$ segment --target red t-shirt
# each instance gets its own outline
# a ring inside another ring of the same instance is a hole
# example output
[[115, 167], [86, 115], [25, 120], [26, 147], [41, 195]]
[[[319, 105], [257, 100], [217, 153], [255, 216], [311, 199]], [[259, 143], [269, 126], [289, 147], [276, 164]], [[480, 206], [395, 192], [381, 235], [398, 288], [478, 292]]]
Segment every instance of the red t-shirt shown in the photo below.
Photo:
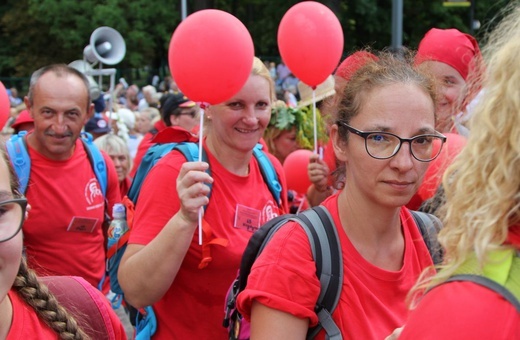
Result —
[[[342, 249], [343, 265], [343, 287], [339, 303], [332, 316], [342, 333], [344, 339], [383, 339], [396, 328], [404, 324], [408, 312], [405, 300], [407, 294], [424, 268], [433, 264], [427, 248], [411, 214], [406, 208], [402, 208], [400, 214], [405, 242], [405, 250], [402, 268], [398, 271], [388, 271], [372, 265], [359, 254], [348, 238], [343, 228], [337, 227]], [[252, 267], [247, 287], [238, 297], [238, 310], [250, 321], [251, 303], [255, 300], [269, 307], [289, 313], [300, 318], [308, 318], [311, 325], [315, 325], [318, 319], [314, 309], [319, 293], [320, 287], [308, 239], [303, 229], [292, 221], [278, 231]], [[330, 211], [336, 226], [341, 226], [338, 211], [338, 194], [331, 196], [322, 203]], [[324, 338], [323, 330], [317, 338]]]
[[520, 315], [511, 303], [507, 302], [504, 298], [489, 289], [470, 282], [454, 282], [444, 284], [432, 290], [422, 298], [417, 308], [412, 312], [399, 339], [513, 339], [520, 339]]
[[132, 182], [132, 178], [128, 177], [127, 176], [124, 180], [119, 183], [120, 184], [119, 189], [120, 187], [120, 193], [121, 197], [122, 197], [126, 196], [130, 187]]
[[[205, 269], [197, 269], [202, 257], [201, 248], [198, 244], [198, 231], [195, 231], [192, 242], [176, 277], [172, 285], [163, 297], [153, 305], [158, 320], [157, 339], [225, 339], [228, 333], [223, 326], [225, 296], [237, 273], [243, 251], [253, 231], [235, 227], [235, 218], [243, 219], [247, 212], [259, 215], [257, 223], [261, 224], [287, 210], [285, 180], [280, 163], [273, 156], [268, 155], [276, 170], [283, 188], [283, 211], [279, 212], [276, 204], [263, 179], [256, 159], [251, 156], [249, 176], [238, 176], [226, 170], [205, 147], [208, 156], [213, 182], [210, 200], [205, 213], [205, 220], [210, 224], [213, 236], [229, 240], [227, 247], [211, 246], [211, 255], [213, 259]], [[134, 220], [134, 228], [130, 237], [129, 243], [145, 245], [149, 243], [180, 208], [180, 203], [176, 189], [176, 180], [181, 166], [186, 160], [180, 152], [174, 151], [166, 155], [152, 169], [143, 183]]]
[[8, 293], [8, 297], [11, 302], [13, 310], [13, 318], [6, 340], [24, 340], [32, 338], [37, 335], [38, 339], [59, 339], [58, 334], [43, 321], [38, 316], [35, 310], [24, 302], [16, 292], [10, 290]]
[[[42, 320], [34, 309], [30, 306], [14, 291], [10, 290], [7, 295], [12, 304], [13, 312], [13, 319], [6, 340], [22, 340], [38, 338], [39, 339], [59, 339], [58, 334]], [[106, 302], [106, 306], [99, 306], [100, 310], [103, 310], [104, 315], [110, 317], [106, 324], [111, 332], [114, 340], [126, 339], [126, 335], [123, 326], [106, 298], [98, 291], [94, 287], [90, 287], [90, 295], [96, 294], [100, 295], [95, 300], [97, 304], [102, 301]], [[89, 289], [88, 285], [84, 284], [85, 289]]]
[[152, 141], [154, 137], [158, 132], [162, 131], [168, 127], [165, 124], [161, 119], [154, 124], [154, 129], [158, 131], [153, 133], [151, 132], [146, 133], [139, 144], [137, 149], [136, 154], [133, 160], [133, 165], [131, 170], [128, 175], [129, 177], [133, 178], [144, 156], [150, 147], [155, 144]]
[[[505, 300], [502, 296], [487, 288], [471, 282], [449, 282], [434, 288], [421, 299], [419, 305], [412, 311], [399, 340], [400, 339], [520, 339], [520, 315], [511, 303]], [[520, 250], [520, 225], [510, 226], [507, 243], [515, 246]]]
[[[35, 270], [40, 276], [55, 275], [68, 275], [84, 277], [92, 286], [97, 286], [105, 271], [105, 260], [104, 237], [102, 227], [105, 209], [104, 198], [100, 187], [82, 143], [79, 139], [76, 144], [74, 153], [70, 159], [63, 161], [56, 161], [48, 159], [29, 146], [28, 149], [31, 160], [31, 171], [26, 196], [32, 208], [23, 226], [24, 240], [29, 267]], [[108, 171], [108, 181], [107, 196], [110, 214], [113, 204], [121, 201], [118, 178], [113, 162], [107, 154], [102, 152]]]

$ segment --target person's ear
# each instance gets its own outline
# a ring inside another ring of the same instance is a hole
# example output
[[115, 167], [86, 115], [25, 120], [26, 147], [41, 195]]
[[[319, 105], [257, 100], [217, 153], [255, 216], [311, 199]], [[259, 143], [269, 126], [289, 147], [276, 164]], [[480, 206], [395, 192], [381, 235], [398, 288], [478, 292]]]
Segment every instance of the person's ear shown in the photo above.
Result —
[[346, 162], [347, 161], [347, 157], [346, 144], [344, 140], [340, 138], [339, 133], [338, 125], [337, 124], [333, 124], [330, 129], [330, 137], [332, 140], [333, 149], [337, 159], [342, 162]]
[[173, 115], [170, 115], [169, 119], [171, 127], [172, 126], [177, 126], [179, 125], [180, 115], [176, 115], [172, 114]]
[[[87, 109], [87, 120], [88, 120], [94, 116], [94, 111], [95, 113], [96, 109], [94, 105], [94, 103], [90, 103], [90, 104]], [[101, 114], [104, 114], [102, 111]]]
[[24, 101], [26, 108], [28, 111], [31, 117], [31, 118], [35, 119], [34, 118], [31, 108], [32, 109], [28, 96], [25, 96], [24, 99]]

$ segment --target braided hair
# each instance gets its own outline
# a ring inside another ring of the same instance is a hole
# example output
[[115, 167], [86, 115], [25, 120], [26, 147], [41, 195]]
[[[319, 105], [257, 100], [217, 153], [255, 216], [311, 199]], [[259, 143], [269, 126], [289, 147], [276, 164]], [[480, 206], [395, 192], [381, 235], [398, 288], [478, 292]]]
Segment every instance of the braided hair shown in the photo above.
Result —
[[54, 296], [44, 284], [40, 283], [34, 271], [28, 268], [25, 258], [22, 258], [19, 270], [14, 282], [13, 287], [26, 303], [34, 309], [42, 320], [50, 327], [59, 334], [60, 338], [66, 340], [75, 340], [88, 339], [88, 337], [79, 327], [77, 322], [67, 311], [64, 307], [62, 307]]

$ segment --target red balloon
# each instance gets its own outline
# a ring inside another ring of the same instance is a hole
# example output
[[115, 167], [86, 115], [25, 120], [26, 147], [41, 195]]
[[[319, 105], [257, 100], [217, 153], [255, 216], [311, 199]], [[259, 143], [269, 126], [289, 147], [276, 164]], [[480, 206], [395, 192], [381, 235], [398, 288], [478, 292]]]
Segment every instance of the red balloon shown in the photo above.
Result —
[[10, 102], [8, 94], [6, 89], [2, 82], [0, 80], [0, 129], [2, 129], [7, 121], [10, 115]]
[[289, 190], [293, 190], [300, 194], [306, 195], [308, 187], [312, 184], [311, 183], [307, 172], [307, 168], [310, 158], [313, 153], [312, 151], [304, 149], [300, 149], [295, 151], [294, 151], [287, 156], [283, 164], [283, 168], [286, 176], [287, 183], [287, 187]]
[[[448, 166], [452, 163], [454, 159], [460, 152], [466, 144], [466, 137], [452, 133], [443, 133], [447, 138], [447, 140], [443, 146], [440, 154], [435, 160], [431, 161], [424, 177], [423, 181], [416, 194], [420, 199], [421, 203], [430, 198], [433, 197], [438, 187], [441, 183], [443, 175]], [[437, 151], [440, 144], [435, 144], [433, 152]]]
[[188, 17], [177, 27], [172, 36], [169, 47], [169, 64], [172, 75], [180, 90], [193, 101], [212, 104], [218, 104], [230, 98], [240, 90], [247, 80], [251, 72], [254, 55], [254, 48], [252, 39], [246, 27], [235, 16], [223, 11], [210, 9], [196, 12]]
[[307, 85], [314, 87], [324, 82], [337, 66], [342, 55], [344, 42], [342, 27], [338, 19], [330, 9], [321, 3], [310, 1], [297, 3], [287, 11], [280, 22], [277, 39], [280, 53], [284, 62], [294, 75]]

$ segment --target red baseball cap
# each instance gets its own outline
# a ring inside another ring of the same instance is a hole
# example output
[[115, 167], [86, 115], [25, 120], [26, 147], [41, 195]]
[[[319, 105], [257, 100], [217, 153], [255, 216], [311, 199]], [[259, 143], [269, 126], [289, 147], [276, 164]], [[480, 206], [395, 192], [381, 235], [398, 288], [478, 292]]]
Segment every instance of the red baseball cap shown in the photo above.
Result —
[[14, 130], [17, 130], [22, 124], [29, 123], [33, 123], [34, 121], [30, 114], [28, 110], [22, 110], [17, 117], [11, 126]]
[[442, 29], [432, 28], [424, 36], [419, 45], [416, 57], [416, 65], [428, 60], [442, 62], [454, 68], [466, 81], [470, 71], [474, 66], [475, 57], [481, 58], [481, 53], [477, 42], [475, 38], [468, 34], [463, 33], [456, 29]]

